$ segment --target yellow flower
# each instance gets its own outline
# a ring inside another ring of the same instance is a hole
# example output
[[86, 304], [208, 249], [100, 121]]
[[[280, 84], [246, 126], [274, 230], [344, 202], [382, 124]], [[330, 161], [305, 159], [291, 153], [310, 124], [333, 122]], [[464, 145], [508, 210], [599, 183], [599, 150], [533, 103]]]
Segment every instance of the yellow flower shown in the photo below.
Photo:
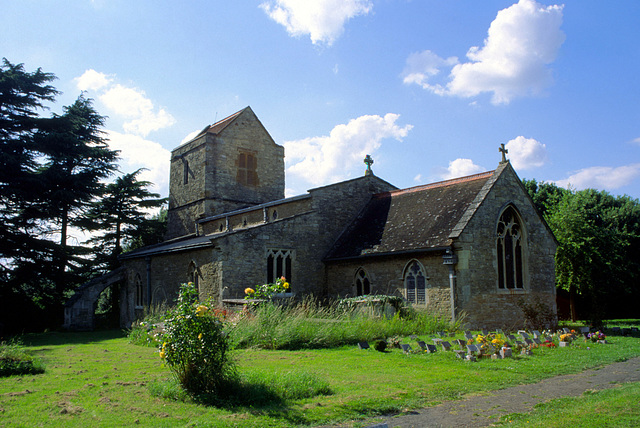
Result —
[[207, 313], [209, 309], [207, 306], [203, 305], [199, 305], [196, 309], [196, 315], [199, 316], [203, 316]]
[[161, 359], [163, 359], [167, 356], [166, 355], [165, 351], [160, 351], [159, 355]]
[[289, 289], [290, 286], [288, 282], [284, 282], [282, 286], [283, 286], [284, 289]]
[[198, 339], [202, 339], [203, 335], [201, 332], [198, 336]]
[[245, 290], [245, 294], [250, 295], [255, 293], [255, 291], [251, 288], [246, 288]]

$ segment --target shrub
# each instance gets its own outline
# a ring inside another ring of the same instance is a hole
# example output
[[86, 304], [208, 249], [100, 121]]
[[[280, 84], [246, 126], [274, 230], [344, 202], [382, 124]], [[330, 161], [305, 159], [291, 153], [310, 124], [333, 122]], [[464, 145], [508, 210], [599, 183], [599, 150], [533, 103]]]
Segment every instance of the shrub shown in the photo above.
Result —
[[224, 330], [224, 324], [207, 305], [200, 304], [198, 300], [198, 292], [193, 283], [181, 284], [178, 301], [176, 307], [168, 312], [164, 325], [165, 329], [161, 337], [160, 355], [174, 374], [182, 387], [188, 392], [195, 395], [202, 394], [211, 394], [216, 395], [236, 377], [235, 365], [230, 361], [228, 352], [230, 343], [228, 335]]
[[36, 374], [43, 373], [45, 370], [43, 364], [38, 360], [29, 355], [19, 343], [12, 343], [0, 342], [0, 377], [5, 377], [15, 375]]

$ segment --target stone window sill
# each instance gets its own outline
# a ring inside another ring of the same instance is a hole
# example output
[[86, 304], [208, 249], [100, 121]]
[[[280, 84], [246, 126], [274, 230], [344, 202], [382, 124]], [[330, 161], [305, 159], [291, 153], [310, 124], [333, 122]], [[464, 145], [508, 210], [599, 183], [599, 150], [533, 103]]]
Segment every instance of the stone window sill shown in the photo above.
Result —
[[517, 295], [519, 295], [528, 294], [528, 290], [524, 289], [498, 289], [498, 294]]

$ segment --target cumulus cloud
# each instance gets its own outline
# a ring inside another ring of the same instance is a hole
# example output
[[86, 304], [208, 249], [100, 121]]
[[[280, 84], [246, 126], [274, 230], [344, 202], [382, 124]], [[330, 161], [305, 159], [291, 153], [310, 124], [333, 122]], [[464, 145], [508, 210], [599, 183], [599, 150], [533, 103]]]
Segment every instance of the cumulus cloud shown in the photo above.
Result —
[[110, 84], [114, 80], [109, 75], [90, 69], [84, 72], [81, 76], [74, 79], [79, 90], [83, 91], [94, 90], [98, 90]]
[[548, 158], [547, 156], [546, 145], [532, 138], [526, 138], [522, 136], [519, 136], [511, 140], [504, 146], [508, 151], [508, 158], [513, 166], [517, 170], [524, 170], [542, 167], [546, 163]]
[[284, 142], [285, 160], [287, 164], [287, 172], [317, 186], [349, 178], [356, 170], [364, 171], [363, 160], [366, 154], [373, 154], [382, 145], [382, 140], [390, 138], [401, 141], [414, 126], [410, 125], [400, 126], [395, 122], [400, 118], [398, 114], [388, 113], [383, 117], [376, 115], [366, 115], [351, 120], [346, 124], [341, 124], [334, 127], [328, 136], [312, 137], [300, 140]]
[[[470, 48], [467, 53], [468, 62], [454, 64], [454, 58], [443, 59], [429, 51], [411, 55], [408, 59], [403, 75], [404, 82], [408, 84], [415, 83], [436, 94], [470, 98], [483, 93], [492, 93], [492, 104], [507, 104], [515, 97], [539, 94], [552, 83], [552, 73], [548, 66], [555, 60], [559, 49], [566, 37], [561, 29], [563, 5], [542, 6], [534, 0], [521, 0], [517, 3], [498, 12], [488, 31], [488, 35], [482, 47], [475, 46]], [[446, 66], [452, 66], [447, 82], [432, 82], [432, 78], [440, 73], [440, 69]]]
[[640, 163], [627, 165], [618, 167], [606, 167], [600, 166], [585, 168], [577, 171], [566, 179], [556, 181], [556, 185], [567, 188], [570, 187], [579, 190], [590, 188], [610, 190], [614, 190], [632, 183], [636, 178], [640, 177]]
[[470, 175], [486, 171], [484, 167], [474, 164], [471, 159], [459, 158], [449, 162], [449, 166], [446, 168], [440, 168], [438, 175], [441, 180], [446, 180]]
[[146, 171], [141, 172], [138, 179], [152, 182], [155, 186], [154, 191], [163, 195], [168, 193], [168, 183], [170, 159], [170, 151], [164, 148], [158, 143], [143, 138], [137, 135], [121, 133], [113, 131], [106, 131], [109, 147], [114, 150], [119, 150], [123, 169], [127, 171], [133, 171], [139, 168], [146, 168]]
[[147, 98], [144, 92], [135, 88], [131, 88], [116, 84], [102, 94], [99, 98], [111, 112], [130, 120], [124, 123], [123, 127], [125, 131], [145, 137], [151, 132], [173, 125], [176, 120], [162, 108], [156, 110], [151, 100]]
[[368, 14], [372, 9], [372, 0], [269, 0], [260, 5], [270, 18], [279, 24], [283, 25], [291, 36], [309, 35], [313, 44], [325, 44], [329, 46], [343, 33], [345, 23], [356, 16]]

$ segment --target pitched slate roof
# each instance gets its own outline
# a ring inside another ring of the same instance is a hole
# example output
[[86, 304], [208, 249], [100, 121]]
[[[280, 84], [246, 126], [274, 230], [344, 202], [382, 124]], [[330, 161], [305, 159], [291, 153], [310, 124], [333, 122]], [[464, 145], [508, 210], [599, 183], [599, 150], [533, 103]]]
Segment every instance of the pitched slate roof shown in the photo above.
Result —
[[411, 188], [374, 195], [355, 221], [343, 233], [324, 260], [332, 260], [410, 251], [431, 250], [449, 246], [452, 242], [452, 238], [457, 237], [482, 201], [488, 190], [485, 186], [491, 186], [495, 180], [494, 173], [498, 170]]

